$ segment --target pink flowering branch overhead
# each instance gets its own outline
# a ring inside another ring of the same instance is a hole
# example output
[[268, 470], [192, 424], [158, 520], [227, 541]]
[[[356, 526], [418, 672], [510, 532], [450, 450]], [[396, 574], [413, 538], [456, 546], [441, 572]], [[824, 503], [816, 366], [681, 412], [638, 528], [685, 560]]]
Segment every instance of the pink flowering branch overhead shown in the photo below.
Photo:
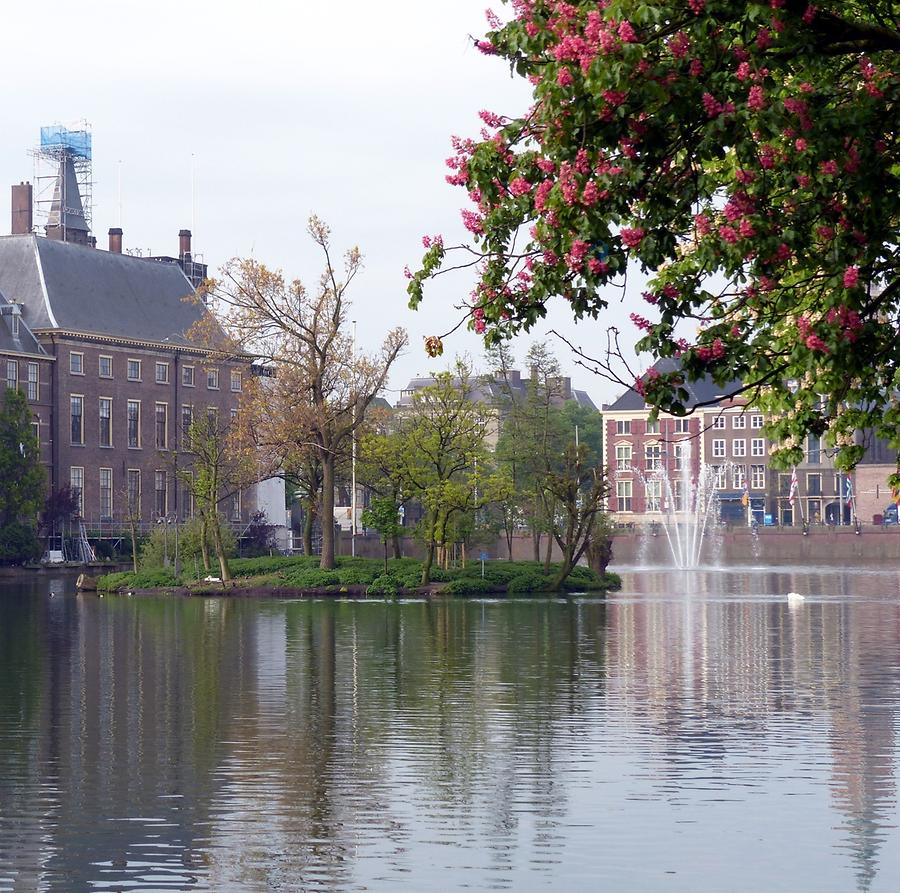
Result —
[[[419, 306], [428, 279], [451, 267], [455, 250], [478, 258], [478, 281], [470, 299], [469, 324], [491, 343], [536, 325], [552, 300], [565, 300], [578, 320], [600, 320], [616, 287], [652, 318], [631, 316], [641, 335], [637, 348], [652, 358], [679, 357], [682, 372], [643, 377], [637, 385], [650, 403], [675, 414], [685, 412], [687, 381], [710, 373], [722, 385], [738, 378], [768, 414], [771, 436], [797, 446], [807, 434], [825, 435], [848, 467], [861, 457], [853, 432], [870, 428], [896, 442], [900, 436], [897, 251], [900, 244], [899, 35], [897, 4], [881, 0], [860, 4], [795, 0], [509, 0], [510, 20], [503, 24], [492, 12], [482, 49], [502, 58], [533, 86], [533, 106], [519, 117], [483, 112], [480, 140], [455, 139], [448, 180], [468, 194], [463, 220], [473, 239], [467, 246], [431, 245], [408, 284], [411, 307]], [[650, 275], [649, 298], [627, 292], [626, 270], [635, 264]], [[779, 457], [786, 463], [799, 461], [799, 445]]]

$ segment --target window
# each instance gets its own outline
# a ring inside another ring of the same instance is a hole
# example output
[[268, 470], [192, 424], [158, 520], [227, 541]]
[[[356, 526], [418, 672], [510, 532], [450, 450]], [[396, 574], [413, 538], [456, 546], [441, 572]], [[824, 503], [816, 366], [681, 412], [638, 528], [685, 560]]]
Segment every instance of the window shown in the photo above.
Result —
[[662, 451], [660, 445], [649, 445], [645, 447], [645, 454], [646, 470], [650, 471], [662, 469]]
[[230, 388], [232, 392], [240, 392], [242, 389], [242, 373], [238, 370], [231, 370], [230, 375]]
[[155, 382], [161, 384], [167, 384], [169, 381], [169, 364], [165, 362], [155, 362]]
[[76, 500], [76, 510], [78, 515], [83, 515], [83, 509], [84, 503], [83, 499], [84, 479], [84, 467], [70, 467], [70, 485], [73, 495]]
[[69, 356], [70, 362], [70, 374], [77, 375], [84, 375], [84, 354], [80, 352], [70, 352]]
[[230, 409], [230, 423], [232, 426], [236, 424], [238, 414], [238, 410], [235, 408]]
[[129, 381], [141, 381], [141, 360], [135, 359], [128, 359], [127, 364], [127, 377]]
[[807, 441], [807, 462], [810, 464], [820, 464], [821, 458], [821, 438], [815, 435], [809, 435]]
[[127, 403], [127, 440], [129, 448], [141, 448], [140, 416], [141, 414], [140, 409], [141, 405], [140, 401], [130, 400]]
[[99, 443], [101, 447], [112, 447], [112, 398], [100, 397], [98, 405], [99, 413]]
[[750, 487], [753, 489], [765, 489], [766, 466], [764, 465], [755, 464], [750, 467], [751, 474]]
[[778, 492], [779, 496], [785, 497], [789, 496], [791, 485], [791, 481], [792, 477], [791, 474], [780, 473], [778, 476]]
[[662, 482], [658, 480], [649, 480], [646, 484], [646, 510], [649, 512], [660, 512], [662, 499]]
[[17, 305], [14, 305], [14, 309], [11, 318], [11, 333], [13, 338], [18, 339], [20, 336], [20, 321], [21, 307]]
[[168, 404], [164, 403], [156, 403], [155, 410], [156, 448], [162, 450], [167, 449], [168, 431]]
[[188, 447], [190, 444], [190, 431], [193, 420], [193, 409], [191, 405], [183, 405], [182, 407], [181, 424], [183, 441]]
[[733, 416], [732, 421], [732, 428], [736, 430], [746, 429], [746, 415], [740, 414]]
[[631, 420], [616, 420], [616, 435], [625, 435], [631, 433]]
[[216, 368], [207, 369], [207, 388], [213, 390], [219, 390], [219, 370]]
[[646, 423], [646, 434], [659, 434], [660, 428], [658, 419], [654, 420], [648, 420]]
[[167, 513], [167, 475], [165, 470], [156, 470], [154, 476], [154, 493], [155, 497], [154, 501], [155, 513], [158, 518], [164, 517]]
[[687, 450], [685, 445], [680, 443], [673, 444], [674, 470], [682, 470], [682, 460], [687, 456]]
[[219, 427], [219, 415], [217, 407], [208, 407], [206, 412], [207, 424], [207, 430], [210, 435], [214, 435], [218, 433]]
[[27, 365], [27, 400], [35, 402], [39, 400], [39, 366], [37, 362], [29, 362]]
[[746, 454], [746, 440], [742, 438], [740, 439], [734, 439], [732, 442], [732, 457], [744, 457]]
[[112, 468], [99, 468], [99, 475], [100, 513], [101, 519], [108, 519], [112, 518]]
[[632, 511], [632, 481], [628, 480], [623, 480], [616, 483], [617, 510], [621, 512], [628, 512]]
[[182, 366], [182, 385], [188, 387], [195, 387], [195, 367], [191, 365], [189, 366]]
[[684, 482], [680, 479], [679, 479], [672, 482], [673, 498], [673, 511], [678, 512], [684, 511]]
[[751, 429], [763, 429], [763, 416], [759, 414], [755, 414], [751, 416]]
[[733, 488], [739, 490], [743, 490], [745, 486], [746, 472], [746, 467], [741, 464], [736, 464], [732, 466], [732, 478]]
[[822, 496], [822, 476], [820, 472], [816, 472], [814, 473], [807, 473], [806, 478], [806, 491], [808, 496]]
[[616, 469], [619, 471], [631, 471], [632, 449], [631, 444], [621, 444], [616, 446]]
[[129, 469], [127, 472], [127, 497], [128, 503], [127, 508], [129, 516], [133, 518], [140, 518], [141, 514], [141, 473], [139, 469]]
[[106, 355], [100, 355], [98, 358], [98, 375], [102, 378], [113, 378], [113, 360], [112, 356]]
[[79, 395], [70, 395], [70, 442], [74, 445], [84, 445], [83, 413], [83, 396]]
[[726, 419], [722, 414], [715, 416], [713, 423], [713, 428], [719, 430], [726, 428]]
[[37, 417], [32, 423], [31, 422], [33, 435], [38, 445], [40, 445], [40, 421]]
[[673, 421], [675, 422], [674, 429], [675, 433], [689, 433], [690, 429], [689, 426], [690, 420], [686, 418], [677, 418]]
[[7, 388], [15, 391], [18, 387], [18, 361], [11, 359], [7, 359]]
[[724, 458], [726, 455], [725, 439], [714, 439], [712, 442], [712, 454], [714, 458]]
[[765, 438], [753, 438], [751, 441], [751, 456], [760, 457], [765, 455]]
[[230, 495], [229, 500], [229, 518], [232, 520], [241, 520], [241, 494], [239, 490]]
[[189, 472], [182, 478], [180, 506], [182, 520], [187, 520], [193, 517], [193, 493], [192, 488], [193, 476], [193, 472]]
[[713, 473], [713, 485], [715, 489], [725, 489], [727, 485], [726, 474], [726, 466], [722, 465], [712, 465]]

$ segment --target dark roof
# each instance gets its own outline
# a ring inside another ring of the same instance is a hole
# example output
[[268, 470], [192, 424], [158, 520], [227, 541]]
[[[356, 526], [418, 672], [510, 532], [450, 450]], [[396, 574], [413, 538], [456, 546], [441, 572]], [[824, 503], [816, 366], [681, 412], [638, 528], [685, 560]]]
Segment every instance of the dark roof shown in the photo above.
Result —
[[24, 318], [32, 330], [55, 329], [147, 341], [187, 344], [186, 332], [207, 312], [202, 304], [188, 298], [195, 292], [177, 264], [132, 257], [31, 235], [0, 237], [0, 287], [7, 297], [25, 305]]
[[[695, 382], [686, 382], [685, 387], [689, 394], [687, 405], [688, 410], [692, 409], [699, 403], [707, 404], [722, 398], [727, 394], [732, 393], [741, 387], [741, 383], [737, 381], [730, 382], [724, 386], [717, 385], [709, 375]], [[644, 398], [630, 387], [615, 401], [605, 408], [609, 412], [628, 411], [644, 411], [647, 407]], [[659, 359], [652, 367], [661, 373], [676, 371], [681, 367], [675, 359]]]
[[49, 215], [48, 227], [61, 226], [68, 230], [79, 230], [86, 233], [89, 229], [85, 217], [74, 165], [70, 156], [66, 155], [60, 162]]
[[18, 330], [18, 337], [13, 337], [12, 317], [7, 308], [11, 308], [11, 303], [0, 292], [0, 352], [7, 353], [24, 353], [34, 355], [41, 355], [46, 353], [21, 318]]

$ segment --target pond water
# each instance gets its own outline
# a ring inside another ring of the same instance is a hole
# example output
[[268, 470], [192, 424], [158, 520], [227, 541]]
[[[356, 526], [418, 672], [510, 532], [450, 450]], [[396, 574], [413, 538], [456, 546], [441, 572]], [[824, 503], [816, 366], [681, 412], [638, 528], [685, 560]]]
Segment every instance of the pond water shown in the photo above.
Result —
[[835, 568], [623, 569], [624, 589], [606, 599], [590, 598], [410, 602], [173, 600], [75, 595], [68, 581], [41, 580], [0, 586], [0, 891], [416, 891], [427, 890], [594, 891], [893, 891], [899, 888], [900, 569], [884, 566], [863, 571]]

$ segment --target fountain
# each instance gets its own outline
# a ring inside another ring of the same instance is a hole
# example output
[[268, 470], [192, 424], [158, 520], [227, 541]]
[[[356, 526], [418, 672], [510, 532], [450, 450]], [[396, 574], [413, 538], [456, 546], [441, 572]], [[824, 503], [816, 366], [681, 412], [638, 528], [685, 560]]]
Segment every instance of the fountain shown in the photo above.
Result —
[[636, 468], [632, 470], [643, 482], [649, 508], [651, 500], [657, 500], [661, 514], [660, 523], [666, 536], [673, 563], [679, 570], [700, 567], [703, 547], [713, 534], [718, 517], [719, 500], [716, 484], [716, 468], [703, 464], [696, 481], [691, 478], [691, 446], [689, 441], [681, 441], [681, 468], [673, 480], [664, 466], [646, 471]]

